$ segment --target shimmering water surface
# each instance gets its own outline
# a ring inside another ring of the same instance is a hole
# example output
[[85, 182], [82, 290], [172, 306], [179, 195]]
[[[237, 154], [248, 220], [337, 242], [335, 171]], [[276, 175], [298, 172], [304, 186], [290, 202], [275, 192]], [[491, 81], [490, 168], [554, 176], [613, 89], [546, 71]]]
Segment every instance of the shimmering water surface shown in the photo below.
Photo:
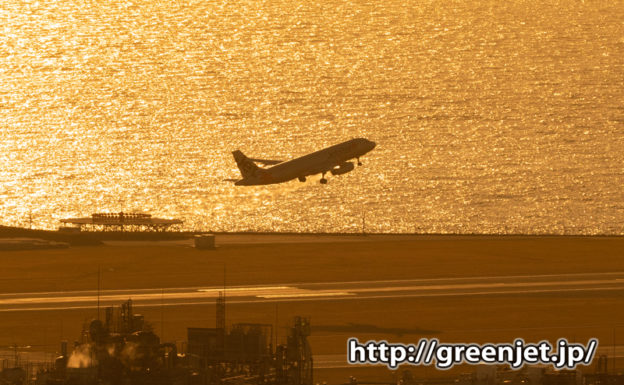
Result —
[[[0, 3], [0, 224], [32, 226], [55, 229], [60, 218], [102, 211], [136, 210], [185, 219], [185, 228], [206, 230], [361, 231], [398, 232], [624, 234], [624, 1], [466, 1], [462, 0], [310, 1], [274, 0], [196, 1], [43, 1], [5, 0]], [[361, 135], [377, 142], [378, 146], [353, 173], [331, 178], [325, 187], [316, 180], [261, 187], [235, 187], [222, 179], [240, 176], [230, 152], [238, 148], [250, 156], [286, 159]]]

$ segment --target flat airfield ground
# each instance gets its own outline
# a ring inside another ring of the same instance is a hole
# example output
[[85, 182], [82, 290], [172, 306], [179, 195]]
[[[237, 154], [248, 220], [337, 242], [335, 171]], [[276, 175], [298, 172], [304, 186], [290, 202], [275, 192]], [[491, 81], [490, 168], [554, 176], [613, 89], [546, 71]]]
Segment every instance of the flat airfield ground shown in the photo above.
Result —
[[[350, 375], [373, 381], [393, 381], [396, 373], [380, 367], [346, 367], [346, 341], [350, 337], [414, 344], [420, 337], [435, 337], [444, 342], [511, 342], [518, 337], [535, 342], [545, 339], [553, 342], [563, 337], [582, 343], [593, 337], [600, 339], [600, 353], [611, 354], [615, 336], [616, 357], [621, 355], [624, 337], [624, 237], [439, 236], [343, 236], [251, 235], [217, 235], [217, 250], [196, 250], [189, 241], [163, 242], [111, 242], [102, 246], [0, 253], [0, 347], [17, 344], [51, 352], [58, 351], [59, 340], [78, 340], [84, 322], [97, 316], [96, 306], [99, 269], [102, 305], [121, 302], [123, 298], [143, 295], [145, 301], [136, 300], [137, 309], [167, 341], [185, 341], [187, 327], [215, 327], [214, 293], [226, 283], [228, 324], [243, 322], [278, 324], [278, 339], [282, 342], [295, 315], [310, 316], [312, 324], [311, 344], [316, 359], [315, 382], [345, 383]], [[441, 375], [432, 368], [410, 367], [416, 376]], [[624, 362], [621, 358], [615, 362], [621, 371]]]

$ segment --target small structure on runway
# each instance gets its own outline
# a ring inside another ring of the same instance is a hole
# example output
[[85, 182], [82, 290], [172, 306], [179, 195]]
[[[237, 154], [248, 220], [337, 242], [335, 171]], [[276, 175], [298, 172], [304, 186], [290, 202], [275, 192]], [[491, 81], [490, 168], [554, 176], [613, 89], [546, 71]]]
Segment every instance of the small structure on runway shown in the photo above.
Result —
[[208, 250], [213, 250], [216, 248], [215, 241], [215, 235], [213, 234], [199, 234], [194, 236], [194, 244], [195, 248], [199, 249]]
[[180, 225], [184, 221], [177, 219], [152, 218], [151, 214], [139, 213], [124, 213], [123, 211], [118, 213], [95, 213], [88, 217], [62, 219], [60, 222], [64, 225], [60, 229], [73, 228], [77, 228], [81, 231], [131, 231], [135, 232], [148, 231], [160, 232], [169, 230], [174, 226]]

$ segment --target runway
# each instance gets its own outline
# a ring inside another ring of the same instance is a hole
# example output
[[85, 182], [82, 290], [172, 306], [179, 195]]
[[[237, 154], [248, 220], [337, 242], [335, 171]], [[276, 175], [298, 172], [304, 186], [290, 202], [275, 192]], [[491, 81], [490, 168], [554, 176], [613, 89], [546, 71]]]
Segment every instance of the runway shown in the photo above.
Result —
[[[559, 274], [503, 276], [459, 277], [428, 279], [356, 281], [334, 282], [315, 282], [225, 287], [190, 287], [155, 289], [103, 290], [99, 292], [99, 306], [116, 305], [128, 299], [132, 299], [136, 307], [184, 306], [214, 303], [220, 292], [225, 294], [229, 303], [295, 302], [310, 301], [352, 301], [372, 299], [379, 299], [431, 297], [490, 296], [504, 296], [591, 292], [624, 292], [624, 271], [604, 273]], [[42, 311], [72, 309], [88, 309], [98, 307], [98, 291], [68, 291], [63, 292], [13, 293], [0, 295], [0, 312], [25, 311]]]
[[[244, 234], [215, 234], [215, 238], [217, 247], [221, 246], [242, 245], [279, 244], [309, 244], [330, 243], [396, 241], [410, 241], [430, 239], [438, 239], [449, 236], [413, 235], [397, 234], [297, 234], [265, 234], [248, 233]], [[105, 245], [118, 247], [122, 246], [131, 247], [139, 247], [159, 245], [180, 246], [185, 247], [194, 248], [194, 238], [184, 239], [160, 241], [154, 241], [140, 240], [136, 241], [118, 240], [108, 240], [103, 242]], [[475, 236], [466, 237], [455, 234], [454, 239], [474, 239]]]
[[[440, 241], [444, 240], [453, 241], [495, 240], [509, 239], [509, 237], [490, 235], [463, 235], [455, 234], [451, 235], [439, 234], [363, 234], [359, 233], [347, 234], [290, 234], [268, 233], [246, 233], [240, 234], [231, 233], [227, 234], [215, 234], [216, 246], [245, 245], [278, 244], [310, 244], [339, 243], [386, 242], [390, 241], [396, 242]], [[149, 240], [138, 240], [134, 241], [122, 240], [107, 240], [103, 242], [106, 246], [125, 247], [141, 247], [159, 245], [177, 246], [194, 248], [194, 239], [188, 239], [153, 241]], [[517, 239], [528, 240], [535, 239], [539, 240], [548, 238], [557, 239], [557, 236], [539, 236], [523, 235]], [[608, 239], [613, 237], [596, 237], [592, 239], [604, 238]], [[568, 240], [576, 237], [567, 236]]]

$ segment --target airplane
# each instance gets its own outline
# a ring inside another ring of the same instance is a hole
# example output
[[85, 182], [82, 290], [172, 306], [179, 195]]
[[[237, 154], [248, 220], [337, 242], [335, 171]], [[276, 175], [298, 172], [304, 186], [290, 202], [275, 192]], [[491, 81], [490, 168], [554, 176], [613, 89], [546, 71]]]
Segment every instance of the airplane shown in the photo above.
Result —
[[[320, 184], [328, 184], [324, 174], [329, 172], [333, 175], [340, 175], [354, 170], [354, 164], [348, 160], [357, 159], [358, 166], [362, 165], [359, 158], [375, 148], [376, 143], [364, 138], [356, 138], [288, 161], [256, 159], [247, 157], [239, 149], [232, 152], [243, 179], [228, 179], [238, 186], [264, 185], [281, 183], [296, 179], [305, 183], [307, 175], [322, 174]], [[273, 167], [261, 168], [256, 163]]]

